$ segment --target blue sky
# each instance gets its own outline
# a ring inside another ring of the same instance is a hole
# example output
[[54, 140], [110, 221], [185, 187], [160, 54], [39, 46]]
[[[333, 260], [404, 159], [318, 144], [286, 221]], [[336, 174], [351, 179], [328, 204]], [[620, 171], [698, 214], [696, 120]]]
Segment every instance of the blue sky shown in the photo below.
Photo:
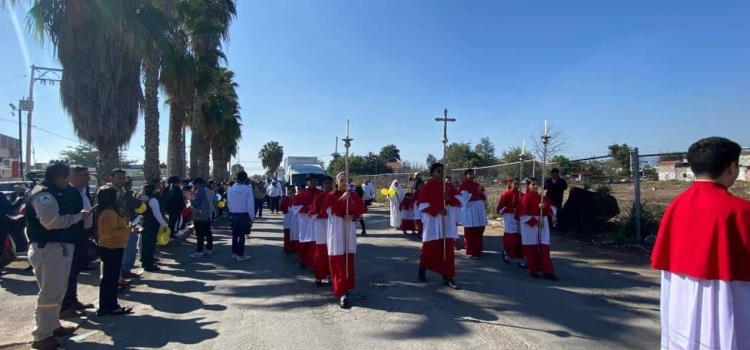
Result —
[[[441, 127], [433, 120], [445, 108], [459, 120], [449, 127], [450, 140], [477, 143], [482, 135], [491, 137], [499, 151], [519, 144], [542, 127], [544, 119], [563, 130], [568, 140], [568, 156], [577, 157], [604, 154], [609, 143], [626, 143], [640, 147], [642, 153], [683, 150], [699, 137], [721, 135], [750, 147], [750, 5], [746, 2], [692, 1], [548, 1], [266, 1], [239, 0], [238, 13], [225, 48], [230, 68], [236, 72], [244, 126], [239, 159], [250, 171], [260, 172], [257, 152], [262, 144], [273, 139], [281, 143], [289, 155], [327, 155], [333, 152], [334, 137], [343, 135], [346, 117], [352, 119], [353, 153], [376, 152], [384, 144], [395, 143], [408, 161], [423, 162], [428, 153], [441, 153]], [[69, 119], [60, 105], [57, 87], [37, 86], [35, 123], [66, 138], [34, 130], [37, 162], [53, 158], [75, 138]], [[1, 13], [0, 97], [11, 102], [28, 93], [28, 66], [18, 42], [8, 11]], [[41, 44], [26, 33], [24, 8], [16, 8], [32, 64], [58, 66], [49, 44]], [[18, 132], [4, 103], [0, 108], [0, 131], [14, 135]], [[127, 152], [131, 158], [142, 158], [143, 131], [140, 124]], [[162, 160], [166, 159], [166, 107], [162, 106]]]

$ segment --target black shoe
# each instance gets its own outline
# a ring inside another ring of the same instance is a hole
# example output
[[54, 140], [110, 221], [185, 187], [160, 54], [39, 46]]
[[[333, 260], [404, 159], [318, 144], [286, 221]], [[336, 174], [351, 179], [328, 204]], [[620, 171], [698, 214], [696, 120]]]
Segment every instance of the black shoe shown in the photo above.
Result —
[[426, 282], [426, 270], [424, 269], [420, 269], [419, 268], [418, 277], [419, 282], [424, 283]]
[[502, 258], [505, 263], [508, 264], [510, 263], [510, 259], [507, 253], [505, 252], [502, 253]]
[[452, 278], [448, 277], [444, 277], [443, 280], [444, 278], [443, 284], [446, 286], [455, 290], [459, 290], [461, 289], [455, 282]]
[[535, 279], [539, 279], [540, 277], [538, 273], [531, 273], [529, 274], [531, 278]]
[[318, 287], [323, 287], [324, 285], [322, 281], [323, 280], [317, 280], [316, 278], [315, 283], [315, 285]]
[[351, 303], [348, 298], [349, 297], [345, 295], [340, 298], [340, 300], [339, 304], [342, 309], [349, 309], [352, 307]]
[[32, 342], [31, 344], [31, 348], [34, 349], [48, 350], [58, 349], [60, 345], [53, 336], [48, 337], [42, 340]]
[[144, 271], [149, 272], [158, 272], [162, 270], [158, 267], [156, 266], [152, 266], [150, 267], [144, 267]]
[[554, 281], [558, 281], [560, 279], [557, 277], [553, 274], [549, 273], [545, 273], [544, 276], [545, 279]]
[[407, 235], [408, 234], [406, 230], [402, 230], [403, 234]]
[[79, 301], [76, 301], [73, 305], [72, 307], [77, 311], [83, 311], [87, 309], [93, 309], [95, 306], [92, 304], [84, 304]]
[[367, 232], [366, 231], [362, 231], [361, 234], [362, 236], [366, 236], [367, 234]]
[[53, 331], [53, 336], [56, 337], [66, 337], [70, 336], [74, 334], [76, 329], [75, 327], [66, 327], [60, 326]]

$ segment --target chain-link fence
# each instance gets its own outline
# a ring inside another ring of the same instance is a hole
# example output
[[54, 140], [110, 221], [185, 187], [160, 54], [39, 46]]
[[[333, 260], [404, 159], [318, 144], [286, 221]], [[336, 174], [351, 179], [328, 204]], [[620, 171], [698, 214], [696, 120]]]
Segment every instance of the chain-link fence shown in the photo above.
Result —
[[[694, 179], [686, 160], [686, 152], [639, 154], [638, 147], [617, 156], [610, 155], [548, 163], [545, 168], [546, 173], [553, 169], [558, 169], [562, 179], [569, 185], [563, 199], [564, 205], [558, 216], [563, 216], [562, 223], [571, 229], [581, 232], [589, 231], [597, 233], [605, 232], [614, 233], [617, 239], [641, 242], [657, 233], [659, 222], [667, 206], [676, 196], [687, 188]], [[493, 218], [498, 217], [494, 212], [500, 193], [506, 189], [504, 179], [531, 177], [542, 180], [542, 163], [532, 159], [517, 162], [474, 168], [476, 179], [488, 192], [488, 215]], [[750, 148], [744, 148], [740, 161], [740, 176], [730, 192], [750, 200]], [[355, 181], [360, 183], [369, 177], [378, 190], [389, 187], [393, 179], [397, 179], [408, 189], [413, 172], [355, 176]], [[465, 168], [449, 169], [446, 173], [457, 186], [461, 182]]]

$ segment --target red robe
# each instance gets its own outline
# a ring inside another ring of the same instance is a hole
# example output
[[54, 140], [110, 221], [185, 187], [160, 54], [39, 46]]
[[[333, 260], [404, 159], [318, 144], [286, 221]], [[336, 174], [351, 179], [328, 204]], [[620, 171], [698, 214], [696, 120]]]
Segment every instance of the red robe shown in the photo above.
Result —
[[662, 219], [652, 254], [652, 268], [690, 276], [699, 279], [730, 281], [750, 281], [750, 202], [730, 194], [726, 188], [719, 184], [705, 181], [696, 181], [685, 191], [674, 199], [666, 210]]
[[[529, 275], [535, 275], [540, 272], [547, 274], [554, 274], [554, 268], [551, 259], [549, 241], [549, 228], [550, 218], [553, 214], [552, 207], [552, 202], [547, 198], [541, 196], [537, 191], [527, 191], [521, 198], [515, 214], [516, 218], [521, 220], [521, 233], [523, 245], [523, 251], [527, 264]], [[544, 200], [545, 207], [542, 214], [547, 218], [547, 224], [542, 230], [541, 238], [539, 237], [536, 228], [539, 223], [540, 210], [539, 205]], [[524, 225], [530, 226], [534, 238], [528, 239], [529, 228]], [[525, 217], [530, 217], [530, 219], [524, 223]]]
[[[402, 223], [400, 229], [404, 231], [415, 231], [416, 229], [415, 221], [416, 217], [413, 216], [412, 219], [405, 219], [403, 214], [402, 216]], [[399, 209], [403, 211], [414, 211], [414, 199], [405, 199], [400, 202]]]
[[500, 198], [496, 210], [499, 213], [502, 208], [503, 212], [504, 224], [503, 247], [506, 255], [511, 258], [518, 258], [522, 257], [522, 247], [520, 233], [518, 225], [518, 221], [515, 217], [516, 208], [520, 201], [521, 194], [518, 190], [508, 189], [500, 194]]
[[[424, 236], [420, 254], [419, 269], [423, 269], [430, 270], [445, 277], [451, 277], [455, 276], [455, 258], [454, 256], [455, 238], [447, 238], [424, 241]], [[430, 179], [425, 184], [419, 192], [419, 196], [417, 199], [417, 205], [424, 204], [430, 205], [422, 211], [424, 215], [428, 215], [432, 217], [437, 216], [439, 212], [445, 208], [443, 196], [443, 184], [440, 180]], [[459, 200], [453, 197], [459, 193], [453, 185], [447, 184], [446, 188], [448, 196], [448, 204], [453, 203], [460, 206]], [[425, 232], [425, 235], [434, 235], [430, 232]]]
[[[291, 219], [289, 212], [290, 207], [293, 199], [287, 196], [281, 198], [279, 205], [280, 211], [284, 214], [285, 218], [285, 223], [288, 224], [288, 220], [292, 220]], [[295, 250], [294, 246], [290, 240], [290, 228], [285, 226], [283, 232], [284, 239], [283, 240], [283, 251], [288, 253]]]
[[[348, 201], [340, 199], [344, 192], [340, 191], [327, 193], [323, 206], [327, 210], [331, 210], [332, 216], [328, 221], [329, 227], [327, 241], [329, 269], [334, 295], [339, 298], [356, 286], [355, 273], [356, 233], [357, 232], [356, 221], [367, 211], [362, 199], [353, 191], [349, 191], [350, 197]], [[347, 212], [353, 219], [347, 223], [344, 219]], [[348, 234], [347, 239], [344, 239], [344, 234]], [[345, 240], [348, 246], [343, 245]]]
[[321, 238], [321, 232], [318, 232], [322, 227], [327, 227], [328, 216], [327, 211], [323, 204], [329, 192], [320, 192], [315, 198], [309, 212], [311, 216], [316, 215], [314, 224], [315, 234], [315, 242], [316, 244], [313, 253], [313, 268], [315, 277], [317, 280], [321, 280], [329, 276], [330, 274], [326, 240], [327, 232], [324, 230]]
[[[312, 267], [314, 263], [315, 244], [312, 222], [310, 221], [305, 225], [303, 225], [304, 220], [300, 220], [300, 241], [298, 245], [298, 255], [301, 262], [307, 267]], [[298, 214], [298, 218], [305, 216], [307, 216], [309, 221], [309, 213], [315, 197], [322, 191], [316, 188], [305, 188], [296, 196], [293, 205], [298, 206], [302, 206]]]
[[[469, 179], [465, 179], [460, 185], [458, 189], [459, 193], [465, 191], [471, 195], [466, 207], [462, 208], [463, 214], [469, 214], [462, 216], [461, 224], [464, 226], [465, 248], [466, 254], [472, 256], [479, 256], [483, 251], [483, 236], [485, 229], [485, 225], [480, 225], [486, 221], [484, 204], [486, 201], [485, 189], [478, 183]], [[469, 223], [471, 216], [471, 210], [480, 210], [479, 206], [475, 206], [470, 202], [482, 201], [481, 212], [472, 216], [476, 218], [480, 216], [485, 220], [479, 220], [475, 219], [473, 223]]]
[[480, 200], [485, 202], [486, 200], [485, 190], [483, 186], [476, 182], [471, 180], [466, 179], [459, 185], [459, 192], [466, 191], [471, 194], [470, 201], [476, 201]]

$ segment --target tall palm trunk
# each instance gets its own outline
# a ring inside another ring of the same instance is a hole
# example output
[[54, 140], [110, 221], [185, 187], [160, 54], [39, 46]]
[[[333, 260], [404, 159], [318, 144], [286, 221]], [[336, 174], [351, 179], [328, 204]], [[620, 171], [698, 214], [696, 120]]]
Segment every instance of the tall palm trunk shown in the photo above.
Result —
[[183, 179], [185, 175], [185, 157], [184, 159], [185, 143], [183, 137], [183, 133], [185, 116], [185, 112], [180, 103], [174, 101], [170, 103], [169, 131], [168, 136], [167, 176], [178, 176]]
[[96, 146], [99, 151], [99, 156], [97, 174], [97, 181], [100, 186], [110, 181], [110, 175], [113, 169], [117, 168], [120, 164], [120, 160], [118, 146], [111, 143], [107, 143]]
[[148, 180], [160, 177], [159, 164], [159, 122], [158, 99], [159, 69], [159, 59], [152, 54], [145, 57], [143, 63], [145, 81], [144, 84], [145, 89], [144, 94], [144, 116], [145, 132], [144, 149], [145, 153], [144, 166], [144, 178]]
[[190, 174], [191, 178], [202, 177], [206, 180], [209, 176], [209, 155], [210, 149], [208, 145], [208, 140], [205, 128], [206, 119], [203, 110], [203, 99], [200, 95], [200, 93], [196, 93], [193, 106], [193, 121], [191, 129]]
[[213, 169], [212, 167], [213, 179], [216, 181], [229, 181], [229, 175], [227, 169], [227, 167], [229, 160], [221, 154], [221, 152], [212, 152]]

